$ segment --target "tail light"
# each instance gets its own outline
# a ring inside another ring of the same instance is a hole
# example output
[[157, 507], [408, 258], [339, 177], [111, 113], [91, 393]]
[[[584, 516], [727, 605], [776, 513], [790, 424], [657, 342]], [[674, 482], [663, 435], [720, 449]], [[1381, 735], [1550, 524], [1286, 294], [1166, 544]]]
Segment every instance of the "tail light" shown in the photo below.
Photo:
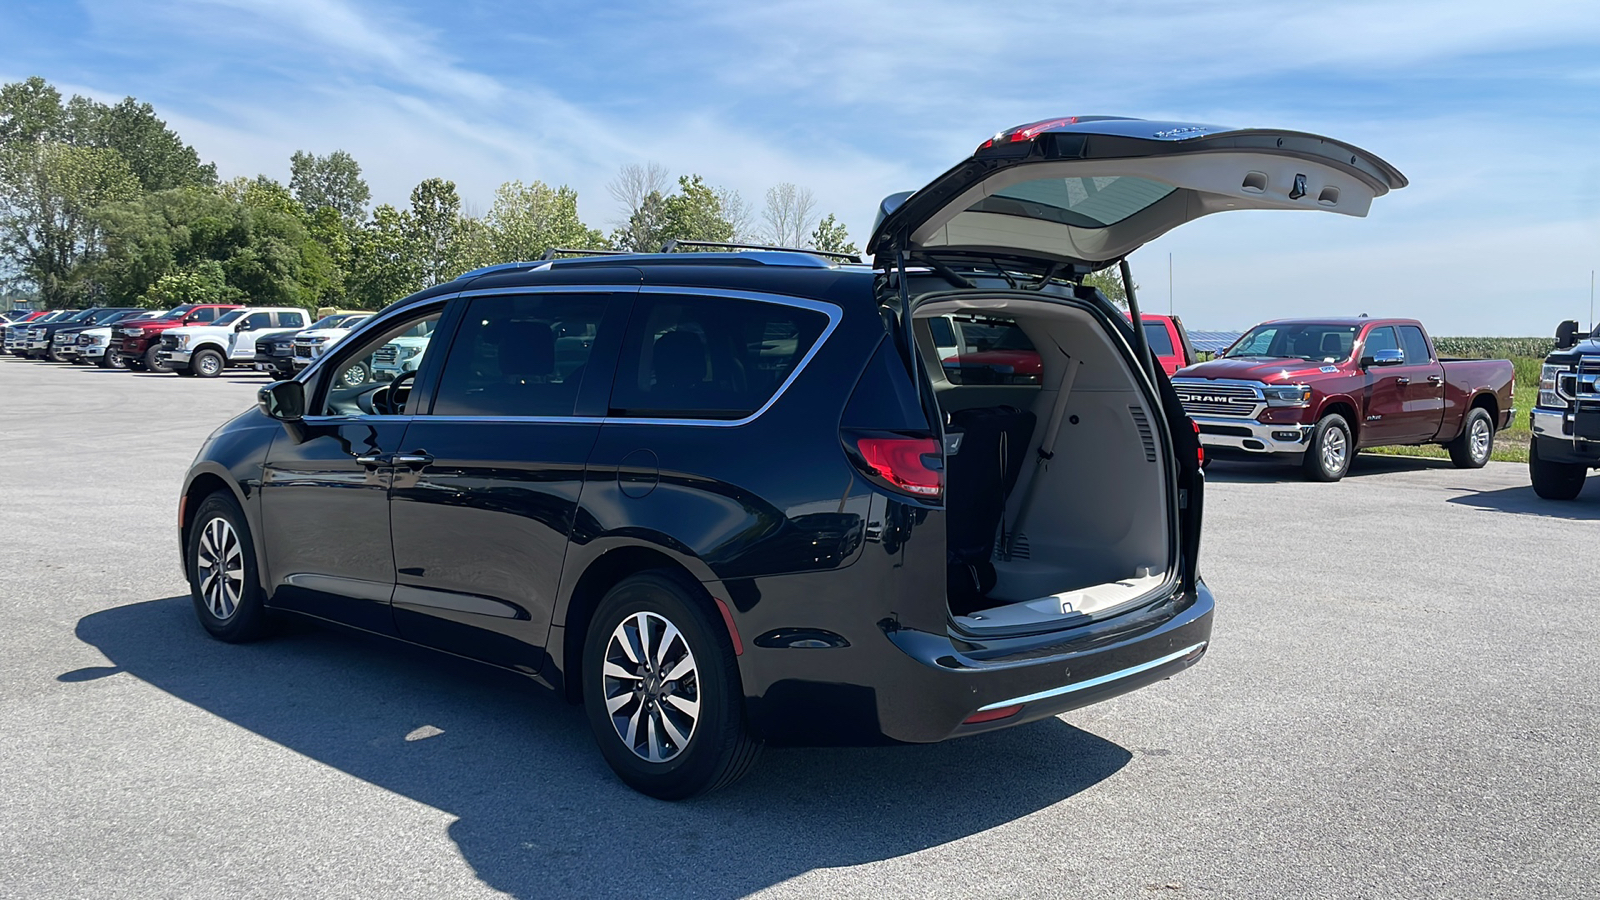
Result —
[[937, 501], [941, 498], [943, 490], [943, 459], [939, 441], [931, 436], [878, 432], [854, 432], [847, 430], [842, 435], [850, 458], [868, 479], [882, 486], [919, 499]]
[[1197, 455], [1197, 465], [1203, 467], [1205, 462], [1205, 454], [1203, 445], [1200, 441], [1200, 427], [1192, 418], [1189, 420], [1196, 437]]

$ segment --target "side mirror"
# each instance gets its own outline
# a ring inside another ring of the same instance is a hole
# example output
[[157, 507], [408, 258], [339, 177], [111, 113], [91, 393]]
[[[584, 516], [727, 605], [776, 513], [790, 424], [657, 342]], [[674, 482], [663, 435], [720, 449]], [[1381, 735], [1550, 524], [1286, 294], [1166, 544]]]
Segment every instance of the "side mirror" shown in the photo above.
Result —
[[1578, 330], [1579, 322], [1572, 320], [1567, 320], [1560, 323], [1556, 331], [1556, 349], [1566, 350], [1576, 346], [1579, 338]]
[[298, 422], [305, 416], [305, 388], [301, 382], [290, 380], [273, 382], [258, 391], [258, 403], [265, 414], [274, 419], [286, 422]]
[[1373, 355], [1361, 357], [1360, 364], [1362, 368], [1394, 366], [1403, 364], [1404, 360], [1403, 351], [1396, 349], [1377, 350]]

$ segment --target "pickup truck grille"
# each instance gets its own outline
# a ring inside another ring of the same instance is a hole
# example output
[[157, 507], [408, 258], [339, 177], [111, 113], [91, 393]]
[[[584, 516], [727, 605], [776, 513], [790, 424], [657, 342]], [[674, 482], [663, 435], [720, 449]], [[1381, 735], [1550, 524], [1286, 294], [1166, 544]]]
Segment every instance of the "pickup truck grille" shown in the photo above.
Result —
[[1237, 384], [1223, 384], [1201, 380], [1174, 380], [1173, 386], [1188, 416], [1215, 416], [1245, 418], [1255, 417], [1264, 404], [1263, 395], [1258, 388]]
[[376, 351], [373, 355], [374, 364], [380, 365], [391, 366], [395, 363], [398, 357], [398, 348], [392, 345], [386, 345]]
[[292, 343], [293, 355], [296, 359], [311, 361], [313, 355], [312, 348], [312, 344], [308, 341], [301, 341], [297, 340]]
[[175, 350], [179, 349], [179, 337], [176, 335], [163, 335], [161, 338], [161, 344], [164, 349]]

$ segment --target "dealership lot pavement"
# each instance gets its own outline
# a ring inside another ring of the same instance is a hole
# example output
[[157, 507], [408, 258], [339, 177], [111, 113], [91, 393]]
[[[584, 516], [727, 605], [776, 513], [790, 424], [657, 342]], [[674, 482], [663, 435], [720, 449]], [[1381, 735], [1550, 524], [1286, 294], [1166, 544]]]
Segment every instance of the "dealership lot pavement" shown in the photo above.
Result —
[[1220, 600], [1213, 649], [1198, 667], [1171, 681], [1055, 720], [933, 747], [770, 751], [752, 776], [725, 792], [685, 804], [662, 804], [622, 788], [597, 756], [580, 713], [535, 688], [468, 664], [307, 628], [245, 648], [206, 639], [189, 610], [175, 543], [175, 498], [184, 468], [210, 430], [251, 402], [260, 377], [232, 373], [213, 381], [45, 364], [0, 357], [0, 725], [0, 897], [568, 896], [769, 897], [1565, 897], [1589, 893], [1600, 832], [1599, 580], [1592, 560], [1600, 526], [1600, 476], [1573, 505], [1537, 501], [1518, 464], [1462, 473], [1436, 461], [1364, 456], [1343, 484], [1303, 484], [1293, 470], [1218, 464], [1211, 471], [1203, 571]]

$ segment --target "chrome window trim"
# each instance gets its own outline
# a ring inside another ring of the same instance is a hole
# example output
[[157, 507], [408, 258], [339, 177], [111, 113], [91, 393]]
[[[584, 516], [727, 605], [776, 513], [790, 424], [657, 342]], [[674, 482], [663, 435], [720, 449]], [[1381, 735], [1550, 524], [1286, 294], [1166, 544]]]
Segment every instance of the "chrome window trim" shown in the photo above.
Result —
[[[745, 300], [799, 308], [821, 313], [829, 318], [826, 326], [786, 379], [760, 408], [740, 419], [661, 418], [617, 416], [443, 416], [421, 415], [393, 416], [306, 416], [303, 420], [312, 423], [425, 420], [431, 422], [477, 423], [486, 422], [509, 423], [675, 425], [707, 427], [738, 427], [752, 423], [778, 402], [820, 351], [838, 327], [844, 311], [836, 304], [786, 295], [716, 288], [670, 285], [607, 284], [562, 284], [558, 285], [534, 285], [468, 290], [428, 298], [424, 303], [488, 296], [554, 293], [597, 293], [683, 295]], [[379, 316], [373, 316], [364, 321], [359, 329], [347, 335], [340, 343], [351, 347], [368, 326], [377, 327]], [[332, 355], [321, 356], [297, 377], [305, 378]], [[395, 310], [396, 317], [414, 310], [413, 306]]]

